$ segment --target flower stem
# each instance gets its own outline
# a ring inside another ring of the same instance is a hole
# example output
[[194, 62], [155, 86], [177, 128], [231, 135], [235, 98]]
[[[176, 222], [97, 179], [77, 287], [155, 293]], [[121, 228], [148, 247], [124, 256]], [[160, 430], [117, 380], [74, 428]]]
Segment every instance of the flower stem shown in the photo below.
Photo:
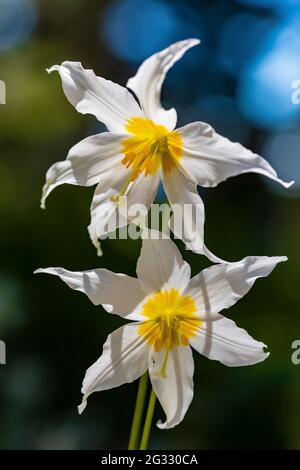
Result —
[[148, 380], [148, 373], [146, 372], [140, 379], [138, 389], [135, 407], [132, 423], [129, 442], [128, 446], [128, 450], [134, 450], [138, 448], [138, 444], [140, 435], [141, 422], [144, 408], [146, 394], [147, 390]]
[[140, 449], [141, 450], [146, 450], [148, 446], [149, 439], [151, 428], [152, 422], [155, 406], [156, 400], [156, 396], [152, 388], [147, 411], [144, 427], [141, 440]]

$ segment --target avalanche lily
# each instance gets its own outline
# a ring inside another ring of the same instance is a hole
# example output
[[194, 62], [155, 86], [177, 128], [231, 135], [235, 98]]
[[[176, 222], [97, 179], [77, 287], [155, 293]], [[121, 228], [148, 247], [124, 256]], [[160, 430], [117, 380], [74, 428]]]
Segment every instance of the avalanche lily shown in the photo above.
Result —
[[[196, 252], [206, 254], [213, 262], [221, 262], [204, 246], [204, 207], [196, 186], [212, 187], [232, 176], [249, 172], [262, 174], [288, 187], [292, 184], [279, 179], [276, 172], [266, 160], [239, 144], [217, 134], [211, 126], [202, 122], [195, 122], [175, 130], [178, 115], [174, 108], [165, 111], [160, 102], [161, 89], [167, 72], [186, 51], [199, 43], [199, 39], [188, 39], [176, 43], [150, 57], [142, 63], [135, 76], [129, 79], [126, 88], [95, 75], [93, 71], [84, 69], [79, 62], [66, 62], [51, 67], [48, 72], [59, 71], [64, 92], [68, 100], [82, 114], [93, 114], [110, 131], [88, 137], [70, 149], [66, 161], [55, 163], [47, 172], [41, 204], [44, 208], [46, 198], [55, 187], [65, 183], [84, 186], [97, 185], [91, 207], [91, 218], [89, 233], [92, 241], [100, 253], [99, 238], [118, 227], [125, 226], [135, 219], [136, 215], [130, 216], [130, 207], [139, 203], [147, 211], [154, 200], [161, 178], [170, 205], [179, 207], [179, 221], [170, 220], [170, 228], [178, 238], [182, 239], [188, 248]], [[124, 197], [127, 202], [127, 217], [121, 215]], [[193, 211], [183, 209], [186, 205], [193, 206]]]
[[255, 340], [244, 330], [236, 326], [235, 322], [222, 316], [219, 312], [230, 307], [248, 292], [257, 278], [268, 276], [278, 263], [286, 260], [286, 257], [247, 257], [237, 263], [213, 265], [191, 279], [190, 267], [183, 259], [174, 242], [167, 239], [144, 239], [137, 267], [137, 279], [123, 274], [117, 274], [104, 269], [99, 269], [80, 272], [73, 272], [60, 268], [52, 268], [40, 269], [35, 272], [57, 275], [71, 288], [85, 293], [94, 305], [102, 305], [107, 312], [118, 315], [134, 322], [126, 324], [109, 335], [104, 345], [102, 355], [87, 371], [82, 385], [83, 401], [79, 408], [80, 414], [86, 406], [88, 397], [94, 392], [113, 388], [141, 377], [148, 369], [153, 389], [166, 415], [166, 421], [156, 423], [161, 429], [172, 428], [182, 421], [193, 398], [193, 381], [194, 365], [191, 347], [208, 358], [219, 361], [227, 366], [238, 366], [251, 365], [262, 361], [268, 357], [264, 344]]

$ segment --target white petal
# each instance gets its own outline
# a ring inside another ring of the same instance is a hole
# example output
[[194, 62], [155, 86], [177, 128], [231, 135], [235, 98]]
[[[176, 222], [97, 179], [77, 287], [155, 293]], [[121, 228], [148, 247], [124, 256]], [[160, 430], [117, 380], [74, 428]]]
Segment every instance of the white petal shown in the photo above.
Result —
[[141, 253], [137, 263], [137, 275], [142, 287], [146, 293], [155, 292], [162, 289], [169, 289], [173, 287], [181, 290], [186, 287], [190, 279], [191, 274], [190, 267], [183, 259], [180, 252], [174, 242], [165, 235], [163, 239], [161, 233], [153, 230], [149, 231], [148, 238], [144, 239], [142, 245]]
[[145, 207], [145, 212], [148, 211], [155, 198], [157, 193], [160, 180], [160, 175], [158, 171], [154, 174], [145, 176], [142, 172], [129, 188], [126, 194], [127, 198], [128, 207], [130, 207], [134, 204], [139, 204]]
[[193, 383], [194, 363], [190, 346], [180, 346], [170, 350], [167, 363], [165, 378], [160, 373], [165, 355], [164, 349], [158, 353], [153, 351], [151, 355], [149, 371], [151, 382], [155, 393], [166, 415], [166, 420], [163, 424], [160, 420], [156, 425], [162, 429], [167, 429], [172, 428], [182, 421], [186, 413], [193, 398]]
[[[124, 197], [121, 198], [119, 202], [112, 200], [112, 196], [117, 196], [129, 179], [131, 174], [131, 170], [125, 168], [122, 164], [123, 168], [118, 169], [116, 168], [106, 180], [105, 184], [101, 183], [96, 189], [91, 206], [91, 221], [88, 228], [91, 239], [96, 248], [99, 248], [99, 238], [131, 223], [141, 213], [146, 214], [156, 195], [159, 182], [159, 173], [146, 177], [142, 174], [133, 182], [129, 186]], [[119, 176], [119, 182], [114, 182], [115, 178]]]
[[78, 291], [85, 293], [94, 305], [102, 305], [109, 313], [116, 314], [128, 319], [139, 320], [144, 318], [138, 312], [138, 307], [145, 297], [145, 295], [141, 289], [139, 283], [136, 278], [133, 278], [124, 274], [118, 274], [103, 268], [79, 272], [74, 272], [66, 270], [62, 268], [45, 268], [36, 270], [35, 273], [45, 273], [57, 276], [71, 288]]
[[277, 173], [265, 159], [247, 149], [240, 144], [231, 142], [230, 140], [216, 133], [212, 127], [205, 123], [199, 122], [195, 122], [177, 130], [183, 138], [183, 155], [180, 161], [185, 174], [202, 186], [208, 187], [212, 187], [225, 180], [230, 177], [250, 172], [258, 173], [266, 176], [280, 183], [285, 187], [291, 186], [293, 182], [285, 182], [278, 178]]
[[227, 366], [235, 367], [255, 364], [266, 359], [269, 354], [264, 351], [266, 345], [253, 339], [245, 330], [238, 327], [235, 322], [220, 315], [218, 320], [206, 322], [199, 328], [197, 335], [190, 338], [190, 345], [200, 353], [212, 360], [216, 360]]
[[197, 187], [197, 183], [187, 178], [179, 169], [174, 169], [168, 174], [163, 175], [164, 188], [173, 212], [169, 224], [170, 228], [176, 237], [182, 240], [185, 244], [187, 248], [197, 253], [202, 254], [215, 263], [225, 263], [227, 262], [212, 253], [204, 244], [204, 230], [205, 214], [203, 201], [198, 193]]
[[211, 262], [216, 263], [229, 263], [229, 262], [221, 258], [220, 258], [212, 253], [206, 246], [207, 245], [203, 245], [202, 251], [198, 252], [206, 256]]
[[[107, 233], [112, 232], [118, 227], [122, 227], [127, 225], [128, 221], [122, 217], [118, 217], [119, 209], [119, 205], [112, 199], [119, 194], [130, 175], [126, 170], [119, 168], [112, 171], [109, 176], [97, 186], [92, 200], [90, 212], [91, 212], [91, 220], [88, 229], [91, 240], [97, 250], [98, 255], [101, 256], [102, 252], [100, 245], [99, 238]], [[121, 212], [126, 214], [126, 209]]]
[[126, 131], [124, 125], [128, 119], [138, 116], [144, 116], [138, 104], [130, 92], [125, 88], [113, 82], [97, 76], [92, 70], [84, 69], [80, 62], [71, 62], [65, 61], [60, 66], [55, 65], [48, 69], [48, 72], [58, 71], [60, 75], [64, 92], [70, 103], [82, 114], [92, 114], [100, 121], [104, 123], [109, 130], [114, 131], [122, 132]]
[[204, 241], [204, 226], [205, 218], [203, 202], [198, 193], [196, 183], [189, 180], [177, 169], [173, 169], [170, 173], [163, 176], [164, 188], [170, 204], [172, 206], [173, 214], [170, 221], [170, 227], [176, 237], [182, 240], [188, 248], [196, 252], [202, 253]]
[[[65, 161], [58, 162], [51, 166], [47, 172], [46, 177], [46, 182], [43, 188], [43, 192], [41, 206], [45, 208], [45, 200], [54, 188], [64, 183], [83, 186], [91, 186], [97, 183], [104, 177], [107, 172], [112, 170], [116, 171], [116, 166], [120, 164], [122, 158], [121, 147], [121, 142], [126, 136], [109, 132], [106, 132], [88, 137], [71, 148]], [[109, 177], [111, 180], [111, 173]]]
[[79, 408], [80, 413], [84, 410], [88, 396], [94, 392], [101, 391], [117, 387], [125, 383], [129, 383], [137, 379], [147, 370], [148, 366], [149, 347], [144, 338], [139, 335], [137, 330], [138, 326], [134, 324], [130, 324], [121, 327], [108, 336], [103, 348], [103, 352], [100, 357], [86, 372], [81, 391], [84, 394], [83, 401]]
[[139, 68], [135, 76], [128, 80], [127, 85], [137, 96], [144, 111], [147, 117], [157, 123], [165, 126], [172, 131], [176, 127], [177, 114], [174, 108], [166, 110], [161, 106], [160, 98], [161, 90], [166, 74], [176, 61], [180, 59], [188, 49], [200, 43], [199, 39], [188, 39], [173, 44], [169, 47], [149, 57]]
[[257, 278], [268, 276], [279, 262], [287, 261], [287, 257], [265, 257], [267, 256], [257, 257], [247, 257], [238, 262], [217, 265], [209, 267], [191, 279], [189, 284], [184, 293], [191, 296], [197, 301], [200, 317], [207, 318], [233, 305], [249, 291]]

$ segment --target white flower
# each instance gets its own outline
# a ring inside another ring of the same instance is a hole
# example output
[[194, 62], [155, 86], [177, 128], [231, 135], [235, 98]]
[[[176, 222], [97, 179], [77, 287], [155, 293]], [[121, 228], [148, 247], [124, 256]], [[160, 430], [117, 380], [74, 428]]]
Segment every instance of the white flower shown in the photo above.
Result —
[[84, 410], [88, 396], [94, 392], [109, 389], [135, 380], [148, 370], [153, 388], [166, 414], [165, 423], [158, 422], [159, 428], [170, 428], [182, 421], [193, 397], [193, 379], [194, 365], [191, 346], [197, 351], [210, 359], [217, 360], [228, 366], [241, 366], [254, 364], [262, 361], [269, 355], [264, 350], [264, 344], [255, 340], [244, 330], [237, 327], [235, 323], [220, 314], [221, 310], [229, 308], [247, 293], [257, 278], [269, 275], [278, 262], [286, 261], [287, 257], [248, 257], [239, 262], [215, 265], [206, 269], [191, 279], [190, 267], [183, 259], [175, 244], [170, 239], [150, 240], [143, 240], [141, 254], [137, 264], [137, 279], [123, 274], [117, 274], [104, 269], [99, 269], [81, 272], [73, 272], [60, 268], [40, 269], [36, 272], [48, 273], [58, 276], [71, 288], [85, 293], [95, 305], [102, 305], [107, 312], [118, 315], [133, 322], [121, 327], [109, 335], [104, 345], [102, 355], [87, 371], [82, 385], [83, 401], [79, 408], [80, 413]]
[[106, 126], [109, 131], [86, 138], [71, 149], [65, 161], [54, 164], [47, 172], [41, 204], [44, 208], [46, 198], [55, 187], [64, 183], [85, 186], [97, 185], [91, 207], [90, 238], [99, 250], [98, 238], [120, 226], [125, 226], [136, 217], [119, 219], [120, 203], [126, 195], [128, 209], [135, 203], [143, 204], [147, 212], [154, 199], [161, 178], [170, 204], [179, 207], [192, 204], [195, 210], [182, 211], [182, 221], [175, 226], [171, 219], [170, 226], [176, 236], [183, 239], [188, 248], [196, 252], [206, 254], [213, 262], [221, 262], [204, 246], [204, 207], [196, 186], [212, 187], [232, 176], [249, 172], [262, 174], [288, 187], [293, 183], [284, 182], [278, 178], [276, 172], [266, 160], [237, 143], [232, 142], [216, 133], [212, 127], [202, 122], [195, 122], [175, 130], [177, 114], [175, 109], [164, 110], [160, 101], [161, 88], [167, 72], [186, 51], [199, 43], [198, 38], [178, 42], [148, 58], [139, 68], [136, 75], [128, 80], [127, 87], [133, 91], [138, 101], [128, 89], [95, 75], [93, 71], [84, 69], [79, 62], [66, 62], [51, 67], [48, 72], [58, 71], [61, 77], [63, 89], [67, 98], [80, 113], [93, 115]]

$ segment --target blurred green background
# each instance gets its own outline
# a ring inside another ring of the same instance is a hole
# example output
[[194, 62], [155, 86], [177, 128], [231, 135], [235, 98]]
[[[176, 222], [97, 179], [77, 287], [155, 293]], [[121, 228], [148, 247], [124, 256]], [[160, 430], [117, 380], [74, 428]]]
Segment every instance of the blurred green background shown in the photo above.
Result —
[[[210, 190], [201, 191], [206, 205], [206, 243], [212, 251], [225, 259], [238, 260], [248, 255], [287, 255], [290, 261], [277, 267], [269, 278], [257, 282], [251, 292], [227, 313], [256, 338], [265, 342], [271, 351], [270, 359], [256, 366], [232, 369], [195, 354], [195, 395], [185, 420], [171, 431], [152, 430], [151, 447], [159, 449], [300, 448], [300, 367], [291, 363], [292, 341], [300, 338], [299, 297], [300, 252], [299, 248], [300, 166], [298, 151], [300, 141], [299, 124], [300, 107], [291, 102], [292, 81], [300, 78], [300, 2], [289, 0], [192, 1], [134, 0], [101, 1], [97, 0], [0, 0], [0, 77], [7, 85], [7, 105], [0, 105], [0, 337], [7, 345], [7, 364], [0, 367], [0, 449], [113, 449], [126, 448], [135, 398], [137, 383], [96, 394], [90, 399], [88, 409], [79, 417], [76, 408], [81, 400], [80, 389], [85, 370], [99, 357], [105, 337], [123, 321], [93, 306], [84, 295], [72, 291], [57, 279], [49, 276], [34, 277], [32, 273], [37, 267], [60, 266], [73, 270], [101, 267], [134, 275], [140, 242], [111, 240], [103, 242], [104, 257], [98, 258], [88, 238], [89, 208], [93, 189], [65, 186], [58, 188], [49, 198], [46, 212], [38, 207], [46, 170], [52, 163], [64, 159], [70, 147], [83, 138], [104, 129], [93, 117], [78, 114], [65, 99], [58, 74], [47, 75], [45, 68], [65, 60], [78, 60], [98, 74], [124, 85], [144, 58], [174, 41], [195, 36], [202, 39], [202, 44], [190, 52], [168, 73], [163, 92], [164, 105], [176, 105], [180, 126], [197, 119], [207, 121], [220, 132], [261, 154], [273, 164], [283, 179], [296, 179], [296, 185], [288, 191], [256, 175], [236, 177]], [[193, 275], [209, 264], [206, 259], [188, 252], [179, 242], [184, 257], [192, 264]], [[163, 417], [163, 411], [157, 405], [156, 418]]]

